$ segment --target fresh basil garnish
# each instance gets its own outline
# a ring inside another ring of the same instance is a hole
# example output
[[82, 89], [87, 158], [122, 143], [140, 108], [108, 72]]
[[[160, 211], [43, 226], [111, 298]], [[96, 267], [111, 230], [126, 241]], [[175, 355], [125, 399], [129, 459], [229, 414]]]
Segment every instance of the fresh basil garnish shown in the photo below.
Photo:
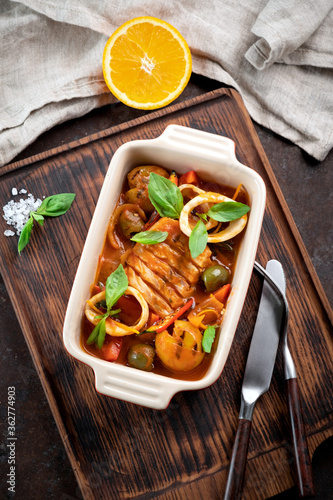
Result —
[[44, 217], [36, 212], [31, 212], [31, 215], [35, 221], [36, 220], [42, 227], [44, 223]]
[[34, 220], [38, 222], [43, 227], [45, 216], [52, 217], [56, 217], [65, 214], [69, 209], [76, 195], [72, 193], [63, 193], [61, 194], [53, 195], [45, 199], [36, 211], [30, 212], [30, 216], [27, 222], [23, 228], [18, 242], [18, 251], [20, 255], [20, 253], [30, 241], [31, 234]]
[[183, 198], [181, 192], [177, 186], [172, 181], [152, 172], [149, 179], [148, 190], [149, 199], [161, 217], [168, 217], [174, 219], [179, 218], [183, 205]]
[[105, 293], [106, 293], [105, 297], [107, 309], [108, 316], [113, 306], [125, 292], [128, 287], [128, 279], [126, 274], [122, 265], [120, 264], [116, 270], [107, 278], [106, 283]]
[[250, 207], [244, 204], [237, 202], [223, 202], [212, 206], [207, 213], [208, 216], [217, 221], [222, 222], [229, 222], [238, 219], [247, 213], [250, 209]]
[[156, 244], [165, 241], [168, 236], [168, 232], [154, 231], [144, 231], [139, 233], [138, 233], [131, 238], [131, 241], [134, 241], [143, 244]]
[[116, 304], [119, 299], [126, 291], [128, 287], [128, 279], [121, 263], [114, 272], [110, 274], [106, 281], [105, 294], [105, 305], [107, 310], [105, 314], [95, 316], [95, 319], [101, 319], [95, 327], [87, 340], [87, 345], [89, 345], [95, 342], [99, 350], [103, 346], [106, 334], [106, 320], [109, 316], [113, 317], [119, 313], [121, 309], [112, 310], [113, 305]]
[[18, 252], [20, 253], [23, 249], [28, 243], [30, 239], [32, 229], [33, 225], [33, 218], [31, 215], [30, 217], [25, 225], [22, 230], [20, 236], [18, 243]]
[[89, 345], [95, 342], [96, 342], [98, 349], [100, 349], [103, 345], [105, 339], [106, 333], [106, 320], [107, 316], [104, 316], [101, 320], [95, 327], [91, 334], [87, 340], [87, 344]]
[[214, 341], [215, 337], [215, 327], [213, 326], [208, 326], [205, 330], [202, 340], [202, 348], [204, 352], [209, 353], [211, 352], [212, 345]]
[[199, 220], [194, 228], [191, 233], [189, 240], [189, 247], [191, 254], [192, 258], [194, 259], [200, 255], [205, 249], [208, 241], [208, 235], [206, 227], [202, 220]]
[[247, 213], [250, 209], [250, 207], [244, 204], [237, 202], [223, 202], [212, 206], [207, 213], [202, 214], [198, 213], [196, 214], [200, 219], [199, 221], [191, 232], [189, 244], [192, 258], [195, 258], [203, 252], [208, 241], [208, 234], [203, 220], [207, 221], [208, 217], [209, 217], [219, 222], [229, 222], [238, 219]]
[[53, 195], [44, 199], [42, 203], [37, 210], [36, 213], [44, 216], [55, 217], [65, 214], [71, 206], [76, 194], [71, 193], [62, 193], [60, 194]]

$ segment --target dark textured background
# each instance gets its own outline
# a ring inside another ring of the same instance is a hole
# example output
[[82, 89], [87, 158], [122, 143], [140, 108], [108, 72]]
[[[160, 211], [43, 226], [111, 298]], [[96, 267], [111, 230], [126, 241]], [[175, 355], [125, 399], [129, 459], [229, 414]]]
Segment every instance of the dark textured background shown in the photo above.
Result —
[[[4, 285], [1, 279], [0, 284], [0, 338], [1, 382], [0, 386], [1, 422], [5, 422], [7, 409], [7, 386], [16, 386], [17, 445], [16, 450], [17, 468], [16, 499], [80, 499], [81, 495], [38, 377]], [[323, 162], [317, 162], [293, 144], [255, 123], [256, 130], [318, 275], [328, 298], [333, 303], [332, 260], [332, 210], [333, 150]], [[58, 126], [43, 135], [14, 160], [22, 159], [132, 119], [147, 113], [129, 108], [118, 103], [94, 111], [83, 117]], [[333, 498], [333, 482], [332, 478], [333, 462], [333, 438], [320, 445], [313, 458], [314, 474], [318, 500]], [[220, 83], [193, 75], [188, 86], [177, 101], [183, 100], [220, 87]], [[298, 498], [294, 488], [274, 498], [284, 500]], [[4, 438], [1, 442], [1, 464], [7, 461], [7, 455]], [[2, 474], [0, 498], [7, 489], [5, 485], [6, 478]], [[2, 231], [7, 228], [3, 222]], [[326, 396], [332, 399], [332, 394]]]

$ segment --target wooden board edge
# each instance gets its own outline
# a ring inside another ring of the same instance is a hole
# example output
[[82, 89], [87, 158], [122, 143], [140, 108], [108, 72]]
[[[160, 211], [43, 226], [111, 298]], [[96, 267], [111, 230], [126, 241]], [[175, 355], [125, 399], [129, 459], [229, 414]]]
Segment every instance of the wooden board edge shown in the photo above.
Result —
[[331, 324], [333, 327], [333, 310], [328, 299], [312, 262], [306, 248], [289, 208], [264, 150], [250, 117], [247, 112], [245, 114], [244, 111], [245, 107], [242, 98], [238, 92], [233, 89], [229, 90], [243, 111], [243, 115], [249, 129], [256, 139], [257, 150], [273, 188], [286, 219], [291, 230], [297, 245], [301, 253], [317, 294]]
[[229, 89], [225, 88], [220, 88], [213, 91], [186, 100], [168, 107], [157, 110], [150, 113], [120, 124], [111, 127], [83, 138], [71, 142], [51, 149], [43, 152], [18, 161], [10, 163], [0, 168], [0, 177], [6, 174], [33, 164], [64, 152], [72, 150], [79, 147], [115, 134], [135, 127], [184, 109], [215, 99], [224, 95], [227, 97], [229, 93]]
[[[182, 109], [214, 99], [224, 95], [232, 94], [239, 104], [247, 124], [256, 141], [257, 150], [280, 204], [284, 214], [291, 229], [297, 245], [301, 252], [314, 285], [331, 323], [333, 323], [333, 312], [305, 247], [272, 169], [249, 116], [244, 110], [243, 100], [236, 90], [230, 89], [218, 89], [202, 96], [206, 98], [194, 98], [168, 108], [168, 112], [160, 114], [164, 109], [130, 121], [120, 126], [116, 126], [88, 137], [48, 151], [40, 155], [34, 156], [20, 162], [9, 164], [8, 167], [13, 166], [7, 173], [60, 153], [119, 132], [129, 127], [134, 127]], [[80, 489], [85, 500], [92, 499], [90, 486], [77, 467], [77, 461], [71, 446], [66, 438], [65, 426], [41, 362], [25, 329], [25, 325], [20, 321], [19, 304], [11, 299], [17, 317], [24, 334], [33, 362], [42, 385], [62, 440]], [[6, 273], [2, 273], [6, 288], [11, 291], [11, 298], [16, 296]], [[319, 430], [314, 433], [316, 436], [323, 431]], [[329, 437], [326, 433], [321, 442]], [[4, 174], [0, 170], [0, 175]]]

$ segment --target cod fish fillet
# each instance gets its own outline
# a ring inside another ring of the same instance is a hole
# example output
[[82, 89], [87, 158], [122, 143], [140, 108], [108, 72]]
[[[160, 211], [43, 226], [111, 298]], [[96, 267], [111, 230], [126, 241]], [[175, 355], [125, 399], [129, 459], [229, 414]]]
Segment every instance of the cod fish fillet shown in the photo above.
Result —
[[189, 247], [189, 238], [180, 231], [179, 221], [167, 218], [161, 218], [149, 229], [168, 232], [168, 237], [163, 243], [148, 245], [136, 243], [127, 259], [126, 271], [130, 285], [140, 291], [153, 311], [161, 317], [164, 317], [183, 305], [193, 292], [203, 270], [212, 265], [211, 252], [207, 246], [203, 253], [195, 259], [191, 258]]

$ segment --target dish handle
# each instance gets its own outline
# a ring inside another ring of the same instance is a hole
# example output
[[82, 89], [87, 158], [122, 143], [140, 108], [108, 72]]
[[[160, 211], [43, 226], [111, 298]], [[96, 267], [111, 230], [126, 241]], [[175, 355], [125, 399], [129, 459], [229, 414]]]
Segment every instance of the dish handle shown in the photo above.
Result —
[[233, 164], [238, 163], [235, 153], [235, 142], [227, 137], [183, 126], [173, 124], [168, 126], [157, 140], [161, 140], [171, 146], [173, 150], [178, 149], [183, 152], [185, 148], [192, 152], [205, 150], [205, 156], [218, 156], [219, 160], [232, 162]]
[[97, 391], [102, 394], [108, 396], [125, 401], [156, 409], [166, 409], [175, 393], [182, 389], [177, 387], [177, 381], [170, 380], [165, 380], [165, 377], [152, 376], [149, 372], [140, 371], [112, 363], [109, 369], [105, 369], [105, 361], [93, 366], [95, 374], [95, 386]]

